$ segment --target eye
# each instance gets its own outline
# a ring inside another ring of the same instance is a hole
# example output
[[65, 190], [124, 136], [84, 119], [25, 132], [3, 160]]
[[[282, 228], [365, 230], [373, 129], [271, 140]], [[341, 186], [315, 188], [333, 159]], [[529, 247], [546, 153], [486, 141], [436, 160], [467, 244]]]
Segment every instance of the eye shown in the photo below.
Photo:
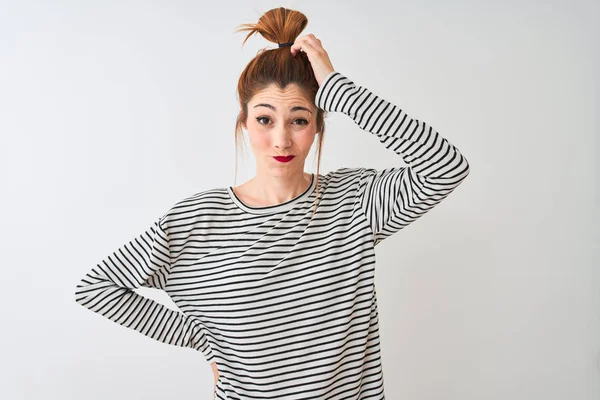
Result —
[[263, 116], [259, 116], [261, 117], [257, 117], [256, 120], [260, 123], [258, 124], [264, 125], [264, 124], [260, 122], [263, 119], [268, 119], [270, 118]]
[[[271, 119], [265, 116], [264, 116], [255, 117], [259, 124], [263, 125], [267, 124], [265, 123], [260, 122], [264, 119], [270, 120]], [[303, 126], [308, 124], [308, 122], [306, 119], [302, 118], [298, 118], [293, 122], [300, 121], [303, 123], [297, 124]]]

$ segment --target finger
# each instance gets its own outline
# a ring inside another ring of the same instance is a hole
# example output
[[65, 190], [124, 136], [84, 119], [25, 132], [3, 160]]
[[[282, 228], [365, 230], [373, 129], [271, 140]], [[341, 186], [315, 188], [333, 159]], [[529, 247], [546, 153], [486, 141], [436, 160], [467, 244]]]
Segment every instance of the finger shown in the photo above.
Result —
[[290, 48], [291, 53], [295, 56], [296, 53], [302, 49], [303, 39], [304, 38], [300, 37], [296, 39], [294, 43]]
[[311, 33], [305, 36], [305, 37], [310, 40], [313, 41], [320, 42], [320, 40], [313, 34]]
[[312, 44], [313, 48], [318, 47], [320, 47], [320, 42], [313, 34], [309, 34], [297, 38], [292, 46], [291, 50], [292, 54], [294, 54], [298, 51], [302, 50], [302, 45], [308, 46], [308, 44]]
[[291, 51], [293, 56], [294, 55], [299, 51], [303, 51], [306, 53], [311, 53], [316, 52], [315, 42], [308, 41], [306, 37], [303, 37], [303, 38], [296, 39], [298, 40], [290, 47], [292, 47]]
[[309, 35], [304, 36], [301, 38], [301, 42], [304, 43], [309, 44], [314, 48], [318, 48], [322, 45], [321, 44], [320, 40], [316, 38], [313, 34], [309, 34]]
[[313, 33], [309, 34], [304, 37], [306, 41], [313, 45], [314, 49], [315, 48], [321, 47], [321, 40], [317, 38]]

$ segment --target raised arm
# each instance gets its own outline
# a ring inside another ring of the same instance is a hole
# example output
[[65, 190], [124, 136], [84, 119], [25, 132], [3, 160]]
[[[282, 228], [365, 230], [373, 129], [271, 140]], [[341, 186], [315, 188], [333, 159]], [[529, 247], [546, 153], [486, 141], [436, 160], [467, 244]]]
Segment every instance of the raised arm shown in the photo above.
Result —
[[405, 227], [430, 210], [445, 198], [468, 176], [470, 169], [467, 160], [451, 143], [425, 122], [412, 118], [397, 106], [377, 96], [364, 87], [359, 86], [337, 71], [333, 71], [326, 76], [316, 95], [315, 102], [316, 106], [324, 110], [341, 112], [351, 117], [360, 128], [375, 135], [384, 146], [399, 155], [408, 166], [399, 166], [378, 170], [371, 168], [356, 168], [359, 184], [357, 200], [371, 228], [375, 245], [399, 230]]
[[162, 226], [163, 221], [159, 218], [147, 230], [112, 253], [84, 275], [76, 288], [75, 297], [77, 303], [119, 324], [135, 330], [151, 338], [167, 344], [195, 349], [201, 351], [208, 362], [212, 362], [213, 354], [202, 327], [181, 312], [175, 311], [156, 301], [136, 293], [134, 289], [141, 287], [146, 287], [164, 290], [166, 285], [171, 265], [171, 261], [168, 236]]

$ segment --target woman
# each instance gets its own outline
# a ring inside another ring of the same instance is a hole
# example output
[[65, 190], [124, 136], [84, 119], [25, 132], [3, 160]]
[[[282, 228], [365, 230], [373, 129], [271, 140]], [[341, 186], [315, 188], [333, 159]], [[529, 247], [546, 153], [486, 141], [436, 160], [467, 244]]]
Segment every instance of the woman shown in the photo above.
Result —
[[[244, 24], [240, 30], [251, 31], [246, 38], [257, 32], [280, 46], [260, 53], [245, 68], [237, 85], [241, 109], [236, 124], [236, 140], [246, 128], [256, 160], [256, 176], [241, 186], [206, 190], [177, 202], [145, 232], [113, 253], [86, 274], [77, 287], [76, 302], [112, 320], [162, 342], [199, 350], [212, 366], [215, 378], [214, 397], [221, 399], [318, 399], [325, 398], [384, 399], [375, 285], [375, 245], [416, 220], [449, 195], [469, 174], [469, 164], [459, 151], [428, 124], [409, 117], [403, 110], [379, 97], [335, 70], [319, 39], [311, 34], [299, 37], [308, 20], [298, 11], [280, 8], [266, 12], [256, 24]], [[386, 148], [397, 153], [407, 165], [378, 170], [364, 167], [341, 168], [323, 175], [304, 172], [305, 159], [316, 138], [319, 161], [325, 128], [323, 119], [328, 110], [347, 114], [365, 132], [375, 136]], [[164, 289], [182, 311], [174, 311], [133, 291], [140, 286]]]

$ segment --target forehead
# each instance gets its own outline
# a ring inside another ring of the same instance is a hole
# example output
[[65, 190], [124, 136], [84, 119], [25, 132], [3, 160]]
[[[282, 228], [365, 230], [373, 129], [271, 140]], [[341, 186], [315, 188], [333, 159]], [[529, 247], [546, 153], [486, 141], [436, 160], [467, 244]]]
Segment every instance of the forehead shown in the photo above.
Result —
[[249, 102], [249, 105], [266, 102], [273, 105], [279, 104], [284, 105], [302, 105], [313, 108], [311, 102], [300, 88], [295, 84], [289, 84], [286, 88], [282, 89], [274, 83], [264, 89], [256, 93]]

